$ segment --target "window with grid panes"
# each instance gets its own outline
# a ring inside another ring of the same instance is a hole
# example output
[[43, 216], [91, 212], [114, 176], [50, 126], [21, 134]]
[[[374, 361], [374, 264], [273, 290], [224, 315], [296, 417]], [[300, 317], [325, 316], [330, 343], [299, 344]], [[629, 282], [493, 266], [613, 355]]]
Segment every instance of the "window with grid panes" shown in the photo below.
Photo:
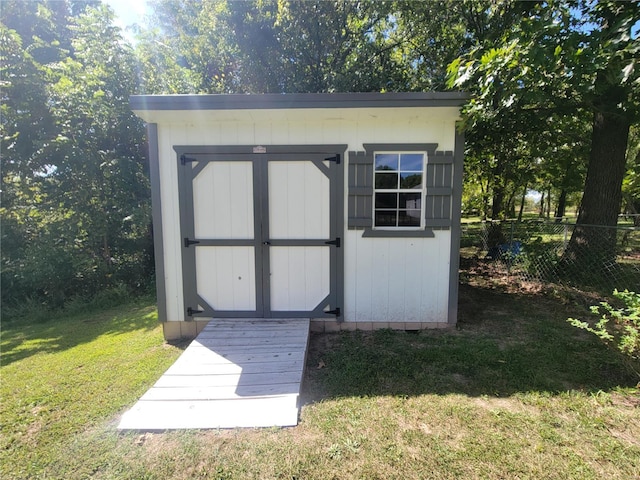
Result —
[[374, 154], [374, 228], [420, 228], [424, 226], [422, 208], [424, 201], [424, 174], [425, 152], [386, 152]]

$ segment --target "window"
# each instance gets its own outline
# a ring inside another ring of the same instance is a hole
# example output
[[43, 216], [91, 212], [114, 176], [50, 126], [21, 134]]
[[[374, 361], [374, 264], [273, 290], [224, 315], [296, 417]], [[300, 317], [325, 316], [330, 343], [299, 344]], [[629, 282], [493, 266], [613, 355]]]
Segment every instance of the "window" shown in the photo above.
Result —
[[416, 152], [406, 153], [375, 153], [374, 158], [374, 228], [417, 228], [424, 227], [422, 209], [424, 193], [424, 174], [425, 154]]

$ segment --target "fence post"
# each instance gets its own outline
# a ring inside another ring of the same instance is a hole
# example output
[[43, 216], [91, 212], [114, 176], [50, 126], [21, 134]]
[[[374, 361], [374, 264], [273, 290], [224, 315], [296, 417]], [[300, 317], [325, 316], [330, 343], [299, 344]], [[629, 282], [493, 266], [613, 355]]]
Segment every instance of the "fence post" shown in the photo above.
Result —
[[564, 223], [564, 239], [563, 252], [565, 251], [567, 246], [568, 228], [568, 219], [566, 219]]
[[510, 278], [510, 273], [512, 260], [513, 250], [514, 227], [514, 220], [510, 220], [510, 235], [508, 244], [507, 259], [507, 273]]
[[509, 242], [510, 246], [513, 242], [514, 226], [514, 220], [511, 220], [510, 223], [510, 237]]

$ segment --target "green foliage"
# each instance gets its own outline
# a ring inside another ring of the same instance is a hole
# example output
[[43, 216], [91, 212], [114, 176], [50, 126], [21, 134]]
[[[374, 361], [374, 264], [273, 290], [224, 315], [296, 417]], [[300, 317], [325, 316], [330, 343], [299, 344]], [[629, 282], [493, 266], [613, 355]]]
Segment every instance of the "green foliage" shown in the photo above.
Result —
[[162, 0], [154, 4], [153, 29], [142, 32], [137, 49], [145, 91], [149, 93], [273, 93], [404, 90], [407, 85], [394, 83], [402, 78], [401, 70], [406, 68], [406, 60], [398, 56], [390, 3], [333, 1], [329, 2], [258, 0], [238, 2], [223, 0]]
[[[630, 30], [640, 13], [638, 3], [599, 1], [507, 2], [490, 0], [375, 2], [276, 0], [159, 0], [150, 4], [149, 28], [139, 27], [135, 49], [125, 43], [109, 9], [96, 0], [4, 0], [0, 14], [0, 147], [2, 151], [2, 307], [27, 301], [58, 308], [77, 294], [85, 298], [110, 288], [146, 289], [153, 275], [149, 190], [143, 124], [132, 115], [127, 97], [135, 93], [261, 93], [385, 91], [421, 91], [464, 87], [474, 95], [465, 109], [466, 141], [464, 209], [495, 218], [513, 216], [527, 188], [545, 192], [547, 198], [578, 202], [587, 174], [595, 113], [636, 121], [639, 109], [638, 35]], [[622, 188], [627, 212], [638, 213], [638, 133], [632, 128], [627, 154], [627, 169]], [[607, 143], [595, 157], [609, 159]], [[621, 145], [618, 138], [614, 152], [618, 167]], [[603, 191], [617, 192], [617, 185], [610, 184]]]
[[[453, 88], [471, 88], [475, 95], [465, 108], [465, 121], [472, 140], [476, 131], [487, 132], [488, 143], [496, 158], [496, 167], [490, 172], [499, 180], [493, 187], [493, 218], [504, 212], [505, 180], [513, 178], [510, 169], [514, 148], [506, 138], [526, 134], [525, 143], [533, 153], [531, 157], [543, 171], [543, 186], [558, 188], [563, 199], [580, 184], [583, 162], [588, 161], [577, 223], [583, 225], [616, 225], [620, 211], [630, 125], [640, 119], [640, 69], [636, 68], [640, 39], [633, 27], [640, 15], [639, 2], [587, 1], [559, 1], [530, 3], [530, 12], [502, 34], [497, 42], [478, 45], [449, 66], [449, 86]], [[603, 244], [591, 230], [576, 229], [565, 253], [564, 262], [579, 263], [595, 258], [604, 271], [615, 258], [615, 242]], [[572, 127], [562, 129], [564, 135], [557, 135], [558, 120]], [[590, 132], [590, 138], [566, 134], [572, 132], [580, 134], [581, 130]], [[547, 135], [531, 135], [537, 131], [549, 132]], [[547, 148], [532, 149], [536, 143]], [[593, 128], [584, 128], [590, 122]], [[521, 120], [532, 119], [526, 124]]]
[[591, 306], [591, 312], [601, 317], [594, 325], [572, 318], [567, 319], [573, 326], [583, 329], [595, 335], [601, 340], [607, 344], [614, 347], [628, 359], [628, 366], [640, 377], [640, 294], [626, 290], [621, 292], [616, 290], [612, 294], [625, 305], [620, 308], [613, 307], [607, 302], [601, 302], [599, 306]]
[[127, 98], [137, 90], [136, 66], [132, 50], [123, 43], [119, 30], [113, 26], [113, 13], [106, 7], [90, 2], [10, 2], [3, 3], [0, 31], [2, 98], [1, 146], [3, 155], [2, 186], [2, 311], [17, 311], [23, 303], [39, 304], [44, 308], [60, 308], [74, 296], [90, 297], [104, 290], [125, 285], [131, 290], [146, 290], [153, 277], [150, 228], [150, 204], [143, 125], [130, 111]]

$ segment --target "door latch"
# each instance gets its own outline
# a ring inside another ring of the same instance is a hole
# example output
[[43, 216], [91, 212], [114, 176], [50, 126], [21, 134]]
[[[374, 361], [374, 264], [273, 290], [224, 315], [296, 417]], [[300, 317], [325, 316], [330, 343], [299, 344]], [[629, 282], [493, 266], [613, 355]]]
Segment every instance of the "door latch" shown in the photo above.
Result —
[[330, 245], [334, 245], [339, 248], [341, 245], [341, 239], [342, 238], [338, 237], [336, 239], [332, 241], [328, 241], [324, 242], [325, 244]]
[[191, 245], [199, 244], [201, 242], [197, 240], [188, 239], [190, 238], [185, 237], [184, 240], [184, 246], [188, 248]]

